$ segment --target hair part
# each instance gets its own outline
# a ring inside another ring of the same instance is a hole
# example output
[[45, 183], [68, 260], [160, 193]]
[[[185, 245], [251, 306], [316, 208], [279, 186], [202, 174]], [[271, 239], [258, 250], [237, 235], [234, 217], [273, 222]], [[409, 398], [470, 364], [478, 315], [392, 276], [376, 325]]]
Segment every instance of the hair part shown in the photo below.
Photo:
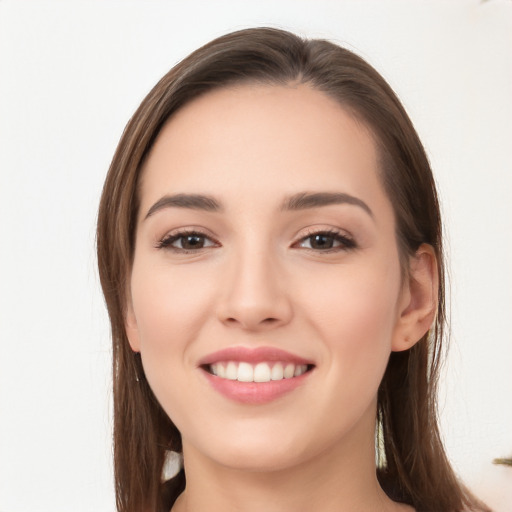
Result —
[[442, 231], [436, 187], [425, 151], [407, 114], [391, 88], [376, 70], [352, 52], [325, 40], [307, 40], [285, 31], [268, 28], [245, 29], [220, 37], [194, 52], [169, 71], [149, 93], [128, 123], [117, 148], [105, 182], [98, 215], [97, 242], [99, 272], [111, 322], [113, 347], [114, 409], [114, 466], [118, 512], [168, 510], [185, 485], [184, 471], [162, 486], [160, 481], [165, 450], [181, 451], [181, 434], [159, 405], [145, 378], [140, 356], [132, 352], [126, 336], [124, 320], [135, 241], [135, 231], [139, 207], [138, 188], [144, 162], [165, 123], [184, 105], [213, 90], [246, 83], [289, 86], [306, 84], [334, 99], [371, 131], [377, 145], [382, 182], [394, 208], [397, 240], [403, 270], [407, 271], [409, 258], [422, 243], [430, 244], [436, 253], [439, 278], [438, 309], [434, 327], [408, 351], [392, 353], [378, 393], [379, 454], [383, 454], [377, 472], [382, 486], [391, 498], [411, 505], [418, 510], [438, 511], [487, 510], [457, 479], [447, 459], [438, 430], [436, 392], [441, 359], [446, 318]]

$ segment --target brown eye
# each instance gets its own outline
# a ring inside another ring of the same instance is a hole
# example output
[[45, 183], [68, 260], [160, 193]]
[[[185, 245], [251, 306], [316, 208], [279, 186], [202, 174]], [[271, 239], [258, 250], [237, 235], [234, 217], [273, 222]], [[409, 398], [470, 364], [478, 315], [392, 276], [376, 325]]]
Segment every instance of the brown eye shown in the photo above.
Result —
[[169, 236], [165, 238], [158, 244], [158, 248], [166, 248], [171, 250], [188, 252], [200, 250], [204, 248], [216, 246], [217, 244], [208, 237], [200, 233], [191, 232], [189, 233], [180, 233]]
[[334, 233], [328, 232], [319, 232], [310, 235], [302, 239], [299, 243], [299, 247], [318, 251], [339, 250], [345, 250], [355, 248], [356, 246], [355, 242], [350, 238], [339, 233], [335, 232]]
[[205, 247], [205, 236], [196, 234], [192, 234], [190, 235], [182, 236], [178, 238], [176, 242], [180, 242], [179, 243], [178, 247], [187, 250], [199, 249]]
[[317, 234], [309, 237], [310, 241], [310, 247], [313, 249], [329, 249], [334, 246], [335, 240], [332, 235]]

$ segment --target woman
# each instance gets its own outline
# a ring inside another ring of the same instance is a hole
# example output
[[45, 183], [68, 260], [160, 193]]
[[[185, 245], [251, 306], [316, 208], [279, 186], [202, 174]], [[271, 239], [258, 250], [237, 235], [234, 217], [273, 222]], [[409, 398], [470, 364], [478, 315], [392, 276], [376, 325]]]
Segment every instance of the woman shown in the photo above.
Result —
[[[163, 77], [142, 103], [124, 131], [106, 180], [98, 218], [98, 256], [101, 281], [111, 319], [114, 353], [114, 451], [118, 511], [280, 510], [419, 510], [439, 511], [488, 510], [459, 483], [446, 457], [437, 427], [436, 390], [445, 319], [441, 224], [435, 186], [425, 152], [404, 109], [382, 77], [358, 56], [326, 41], [306, 40], [276, 29], [249, 29], [226, 35], [197, 50]], [[175, 477], [160, 483], [166, 452], [183, 453], [184, 467]]]

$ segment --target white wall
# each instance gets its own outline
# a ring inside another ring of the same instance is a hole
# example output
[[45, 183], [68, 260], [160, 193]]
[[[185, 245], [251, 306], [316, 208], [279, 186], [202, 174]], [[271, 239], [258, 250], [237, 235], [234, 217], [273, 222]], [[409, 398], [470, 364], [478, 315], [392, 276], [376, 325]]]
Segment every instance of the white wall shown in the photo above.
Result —
[[449, 454], [460, 474], [498, 510], [511, 510], [512, 468], [492, 466], [491, 459], [512, 454], [512, 151], [512, 2], [506, 0], [413, 1], [381, 0], [364, 2], [333, 0], [158, 2], [39, 2], [3, 0], [0, 9], [0, 512], [112, 511], [114, 507], [111, 467], [110, 360], [109, 332], [95, 266], [94, 231], [97, 204], [103, 180], [118, 139], [130, 115], [157, 79], [182, 57], [211, 38], [231, 30], [254, 25], [276, 25], [307, 35], [333, 38], [362, 54], [382, 72], [405, 103], [427, 148], [439, 183], [448, 230], [452, 280], [453, 345], [442, 390], [444, 401], [441, 420]]

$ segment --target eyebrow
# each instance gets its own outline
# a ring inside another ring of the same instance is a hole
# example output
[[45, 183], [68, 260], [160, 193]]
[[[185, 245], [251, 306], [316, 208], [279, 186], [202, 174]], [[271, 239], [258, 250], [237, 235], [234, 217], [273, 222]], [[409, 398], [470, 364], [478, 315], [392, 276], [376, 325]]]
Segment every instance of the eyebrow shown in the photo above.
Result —
[[[320, 192], [302, 192], [291, 196], [284, 201], [281, 207], [281, 211], [294, 211], [320, 207], [338, 204], [348, 204], [357, 206], [361, 208], [373, 218], [373, 213], [369, 206], [362, 200], [356, 197], [346, 193]], [[198, 194], [187, 194], [182, 193], [173, 195], [167, 195], [158, 200], [148, 211], [144, 219], [146, 219], [162, 209], [170, 207], [192, 209], [213, 212], [220, 212], [224, 210], [221, 205], [213, 196]]]
[[221, 206], [217, 200], [210, 196], [198, 194], [178, 194], [174, 195], [167, 195], [158, 200], [148, 211], [144, 219], [146, 219], [162, 209], [171, 207], [193, 209], [211, 212], [218, 212], [222, 210]]
[[362, 200], [356, 197], [346, 193], [330, 192], [319, 192], [311, 193], [305, 192], [293, 195], [284, 202], [281, 209], [284, 210], [291, 210], [293, 211], [326, 206], [340, 204], [348, 204], [360, 207], [374, 219], [374, 214], [368, 205]]

